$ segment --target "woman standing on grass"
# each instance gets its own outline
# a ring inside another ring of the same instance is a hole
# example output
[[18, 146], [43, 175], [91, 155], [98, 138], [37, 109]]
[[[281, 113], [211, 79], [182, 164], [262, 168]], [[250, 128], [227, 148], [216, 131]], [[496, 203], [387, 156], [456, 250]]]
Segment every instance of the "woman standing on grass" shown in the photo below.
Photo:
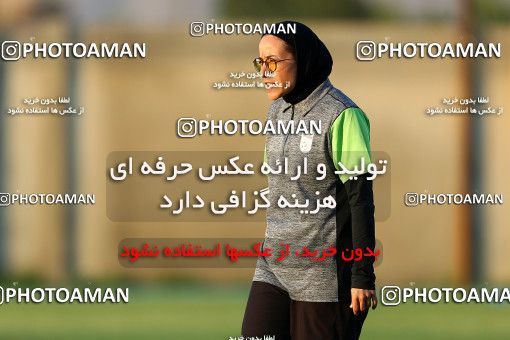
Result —
[[[265, 75], [269, 70], [275, 77], [262, 77], [267, 86], [267, 93], [272, 102], [266, 119], [276, 121], [300, 120], [321, 122], [322, 131], [320, 135], [268, 135], [266, 140], [265, 161], [273, 168], [286, 157], [290, 170], [288, 175], [268, 175], [270, 206], [267, 211], [267, 225], [264, 247], [273, 249], [274, 257], [259, 257], [247, 304], [241, 332], [246, 337], [276, 336], [275, 340], [344, 339], [358, 339], [370, 306], [375, 308], [377, 304], [373, 258], [366, 257], [356, 262], [342, 261], [337, 254], [322, 261], [312, 261], [304, 257], [293, 256], [296, 249], [322, 249], [333, 246], [337, 249], [375, 248], [375, 232], [372, 184], [364, 173], [356, 179], [333, 173], [339, 169], [339, 162], [351, 170], [362, 158], [368, 163], [371, 157], [368, 118], [356, 104], [331, 84], [328, 78], [333, 62], [329, 51], [319, 38], [305, 24], [288, 22], [296, 25], [296, 34], [265, 34], [259, 42], [259, 57], [254, 60], [255, 67]], [[323, 208], [312, 214], [297, 209], [279, 208], [277, 202], [280, 195], [293, 200], [316, 202], [318, 197], [335, 197], [336, 205], [331, 209]], [[297, 179], [291, 179], [298, 165], [303, 165], [305, 156], [310, 173]], [[289, 256], [282, 261], [277, 261], [278, 251], [285, 245], [289, 246]], [[315, 170], [320, 162], [326, 165], [327, 172], [320, 175]], [[280, 87], [274, 84], [289, 84]]]

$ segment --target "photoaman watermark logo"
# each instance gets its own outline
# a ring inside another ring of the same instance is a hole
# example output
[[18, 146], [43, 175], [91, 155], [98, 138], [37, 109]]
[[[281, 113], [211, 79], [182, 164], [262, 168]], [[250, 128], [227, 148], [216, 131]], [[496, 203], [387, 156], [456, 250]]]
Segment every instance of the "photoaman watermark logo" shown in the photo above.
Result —
[[268, 134], [275, 135], [299, 135], [303, 134], [310, 135], [321, 135], [322, 127], [321, 121], [312, 120], [308, 121], [303, 120], [295, 121], [271, 120], [264, 121], [258, 120], [236, 120], [232, 119], [226, 120], [217, 120], [197, 119], [188, 117], [178, 118], [176, 131], [179, 138], [191, 138], [208, 133], [211, 135], [232, 135], [239, 134], [243, 135], [247, 134], [252, 135]]
[[419, 205], [502, 205], [504, 202], [504, 196], [500, 193], [474, 193], [470, 194], [452, 193], [423, 193], [409, 192], [404, 194], [404, 202], [407, 207], [415, 207]]
[[381, 287], [381, 301], [384, 306], [396, 306], [407, 302], [414, 303], [433, 303], [431, 304], [443, 303], [510, 303], [510, 289], [506, 287], [504, 288], [493, 288], [483, 287], [479, 288], [445, 287], [420, 288], [416, 287], [409, 287], [403, 288], [393, 285]]
[[369, 40], [362, 40], [357, 42], [356, 47], [356, 58], [361, 61], [371, 61], [385, 57], [390, 58], [429, 58], [433, 59], [440, 58], [501, 58], [501, 43], [448, 43], [426, 42], [377, 42]]
[[270, 23], [272, 24], [264, 23], [220, 23], [196, 21], [190, 23], [190, 35], [194, 37], [200, 37], [211, 34], [216, 35], [232, 35], [279, 34], [281, 33], [286, 34], [296, 34], [297, 30], [295, 23]]
[[80, 43], [62, 42], [42, 43], [11, 41], [3, 41], [1, 47], [1, 58], [6, 61], [15, 61], [29, 57], [36, 58], [95, 58], [145, 58], [147, 53], [146, 48], [146, 43], [126, 43]]
[[129, 288], [87, 288], [47, 287], [24, 288], [18, 287], [5, 287], [0, 286], [0, 305], [5, 305], [11, 303], [23, 304], [32, 303], [38, 304], [41, 303], [47, 303], [70, 304], [74, 303], [79, 304], [85, 303], [100, 304], [111, 303], [109, 304], [125, 303], [129, 303]]

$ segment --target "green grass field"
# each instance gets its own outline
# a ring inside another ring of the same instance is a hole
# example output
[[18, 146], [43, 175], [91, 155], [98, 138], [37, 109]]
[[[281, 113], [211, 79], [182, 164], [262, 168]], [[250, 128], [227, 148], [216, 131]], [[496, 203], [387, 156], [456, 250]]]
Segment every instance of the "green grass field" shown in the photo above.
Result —
[[[191, 339], [226, 339], [230, 336], [238, 336], [249, 286], [210, 286], [206, 287], [194, 284], [136, 286], [130, 289], [130, 303], [119, 305], [11, 304], [0, 306], [0, 339], [136, 339], [149, 338], [186, 340]], [[387, 339], [510, 339], [510, 306], [504, 305], [407, 304], [395, 307], [380, 306], [375, 310], [370, 310], [361, 338], [382, 340]]]

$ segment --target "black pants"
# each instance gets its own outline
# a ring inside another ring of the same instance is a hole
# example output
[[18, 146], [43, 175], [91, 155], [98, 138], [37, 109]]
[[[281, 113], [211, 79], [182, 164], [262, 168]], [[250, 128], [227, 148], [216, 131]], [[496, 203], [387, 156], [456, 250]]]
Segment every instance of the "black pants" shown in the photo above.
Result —
[[274, 340], [345, 340], [358, 339], [360, 334], [363, 323], [369, 311], [361, 312], [356, 317], [349, 306], [351, 302], [311, 302], [293, 301], [285, 290], [265, 282], [253, 281], [250, 292], [242, 325], [242, 336], [247, 337], [258, 337], [263, 339], [264, 335], [275, 336]]

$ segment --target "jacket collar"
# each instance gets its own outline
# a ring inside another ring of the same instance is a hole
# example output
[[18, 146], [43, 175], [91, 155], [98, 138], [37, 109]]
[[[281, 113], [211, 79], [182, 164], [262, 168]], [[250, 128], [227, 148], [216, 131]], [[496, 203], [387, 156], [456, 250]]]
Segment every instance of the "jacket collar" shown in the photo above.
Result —
[[[328, 77], [324, 82], [317, 86], [317, 88], [311, 93], [306, 98], [294, 105], [294, 109], [295, 115], [303, 117], [318, 103], [320, 99], [324, 97], [329, 91], [333, 87]], [[283, 107], [283, 113], [287, 110], [292, 107], [292, 104], [284, 102]]]

